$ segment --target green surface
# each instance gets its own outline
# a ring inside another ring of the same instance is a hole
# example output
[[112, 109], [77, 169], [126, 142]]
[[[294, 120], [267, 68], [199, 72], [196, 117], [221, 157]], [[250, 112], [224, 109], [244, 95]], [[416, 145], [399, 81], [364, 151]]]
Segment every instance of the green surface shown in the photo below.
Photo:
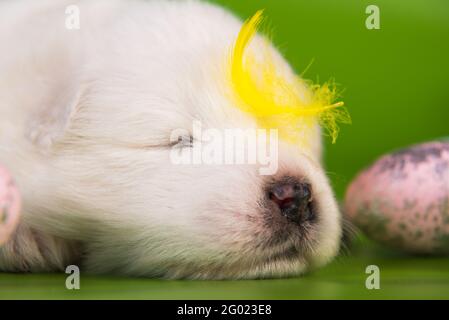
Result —
[[[328, 266], [302, 277], [285, 279], [233, 281], [174, 281], [128, 278], [94, 277], [81, 275], [80, 290], [66, 290], [65, 285], [66, 274], [30, 274], [26, 275], [14, 274], [0, 274], [0, 299], [419, 299], [449, 299], [449, 258], [420, 258], [398, 254], [370, 244], [359, 242], [351, 255], [341, 256]], [[375, 264], [380, 268], [380, 289], [368, 290], [365, 286], [366, 279], [369, 275], [365, 273], [366, 266]]]
[[[326, 165], [338, 196], [342, 197], [347, 184], [357, 172], [381, 154], [405, 145], [449, 135], [449, 2], [445, 0], [400, 1], [382, 0], [371, 1], [333, 0], [222, 0], [216, 1], [229, 8], [244, 19], [263, 7], [273, 29], [274, 41], [299, 73], [314, 59], [305, 76], [323, 81], [334, 77], [344, 91], [344, 99], [353, 119], [353, 125], [342, 127], [341, 134], [336, 144], [327, 146]], [[449, 298], [449, 258], [431, 258], [402, 256], [368, 245], [359, 244], [353, 254], [338, 259], [329, 266], [301, 278], [277, 280], [201, 282], [197, 281], [170, 281], [82, 276], [80, 291], [65, 290], [65, 275], [20, 275], [0, 274], [0, 298], [139, 298], [150, 299], [203, 298], [211, 299], [302, 298]], [[377, 264], [381, 271], [381, 290], [367, 290], [365, 286], [365, 267], [371, 264]], [[380, 6], [381, 30], [367, 30], [365, 26], [365, 8], [369, 3]]]

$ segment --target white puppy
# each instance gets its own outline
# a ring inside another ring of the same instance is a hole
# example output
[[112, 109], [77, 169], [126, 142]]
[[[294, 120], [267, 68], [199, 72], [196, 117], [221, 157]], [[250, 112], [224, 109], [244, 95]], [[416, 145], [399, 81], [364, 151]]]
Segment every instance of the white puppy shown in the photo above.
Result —
[[[170, 161], [171, 133], [180, 128], [191, 130], [193, 120], [199, 120], [207, 128], [253, 128], [257, 126], [255, 119], [238, 108], [225, 92], [228, 85], [222, 65], [243, 23], [221, 8], [196, 1], [178, 2], [119, 0], [75, 1], [17, 0], [0, 2], [0, 161], [15, 177], [23, 198], [22, 220], [13, 238], [0, 249], [0, 270], [40, 272], [65, 269], [68, 264], [80, 264], [82, 271], [171, 278], [213, 279], [275, 277], [298, 274], [328, 262], [337, 254], [341, 233], [340, 215], [327, 179], [320, 165], [321, 141], [316, 127], [308, 137], [311, 147], [308, 152], [286, 142], [280, 142], [278, 171], [272, 176], [259, 175], [258, 165], [175, 165]], [[79, 7], [80, 29], [68, 28], [66, 8], [70, 5]], [[270, 48], [276, 56], [276, 67], [285, 79], [293, 77], [291, 69], [274, 48]], [[257, 49], [264, 42], [259, 38], [252, 44]]]

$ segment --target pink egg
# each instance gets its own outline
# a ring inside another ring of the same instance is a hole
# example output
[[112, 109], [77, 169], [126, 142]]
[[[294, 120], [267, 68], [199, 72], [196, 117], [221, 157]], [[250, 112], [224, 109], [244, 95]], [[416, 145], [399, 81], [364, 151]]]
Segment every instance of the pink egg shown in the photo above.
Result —
[[19, 193], [17, 188], [12, 178], [5, 168], [0, 166], [0, 245], [4, 244], [9, 238], [14, 231], [18, 223], [20, 214], [21, 203]]
[[449, 254], [449, 142], [430, 142], [408, 148], [383, 156], [372, 165], [359, 174], [350, 185], [347, 191], [345, 199], [345, 215], [369, 237], [384, 244], [412, 253], [427, 254]]

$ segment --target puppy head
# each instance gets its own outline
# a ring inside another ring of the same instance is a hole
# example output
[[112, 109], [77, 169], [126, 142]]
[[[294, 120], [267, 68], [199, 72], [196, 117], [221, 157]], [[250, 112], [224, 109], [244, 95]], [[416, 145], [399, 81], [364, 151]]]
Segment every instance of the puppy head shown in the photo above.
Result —
[[[53, 192], [57, 207], [65, 209], [65, 218], [73, 222], [73, 228], [67, 227], [61, 232], [62, 236], [78, 239], [85, 243], [88, 269], [95, 272], [113, 272], [174, 278], [243, 278], [274, 277], [298, 274], [327, 262], [337, 253], [340, 236], [340, 215], [327, 179], [320, 164], [320, 130], [316, 121], [302, 129], [301, 145], [281, 139], [276, 148], [276, 170], [268, 175], [260, 175], [261, 163], [226, 164], [174, 163], [172, 157], [174, 148], [194, 153], [204, 145], [201, 137], [194, 136], [193, 123], [198, 120], [204, 129], [215, 129], [221, 132], [227, 129], [256, 129], [261, 127], [260, 119], [242, 109], [230, 93], [234, 89], [230, 83], [226, 63], [239, 26], [233, 19], [228, 31], [206, 40], [189, 39], [184, 45], [193, 48], [177, 54], [175, 49], [147, 58], [143, 68], [142, 57], [133, 55], [132, 45], [120, 44], [127, 51], [119, 54], [109, 48], [99, 57], [90, 57], [96, 64], [86, 66], [80, 77], [80, 86], [71, 86], [64, 97], [72, 96], [75, 102], [66, 103], [70, 109], [57, 118], [58, 124], [46, 128], [57, 128], [45, 134], [46, 141], [50, 141], [51, 166], [58, 172]], [[269, 49], [275, 69], [286, 79], [294, 79], [295, 75], [280, 55], [270, 45]], [[307, 99], [309, 89], [302, 83], [294, 88], [303, 99]], [[265, 41], [258, 37], [251, 46], [267, 50]], [[173, 132], [184, 132], [178, 140], [173, 141]], [[164, 51], [166, 46], [153, 41], [152, 45]], [[188, 144], [182, 137], [187, 136]]]

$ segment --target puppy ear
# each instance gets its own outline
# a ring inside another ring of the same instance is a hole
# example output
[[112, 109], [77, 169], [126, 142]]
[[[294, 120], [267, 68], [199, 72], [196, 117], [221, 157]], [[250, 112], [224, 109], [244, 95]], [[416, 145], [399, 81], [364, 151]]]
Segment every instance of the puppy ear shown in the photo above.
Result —
[[39, 103], [35, 111], [31, 113], [28, 124], [28, 136], [32, 143], [42, 148], [51, 148], [56, 142], [61, 140], [79, 106], [83, 90], [77, 85], [61, 85], [51, 90], [51, 94], [46, 94]]

